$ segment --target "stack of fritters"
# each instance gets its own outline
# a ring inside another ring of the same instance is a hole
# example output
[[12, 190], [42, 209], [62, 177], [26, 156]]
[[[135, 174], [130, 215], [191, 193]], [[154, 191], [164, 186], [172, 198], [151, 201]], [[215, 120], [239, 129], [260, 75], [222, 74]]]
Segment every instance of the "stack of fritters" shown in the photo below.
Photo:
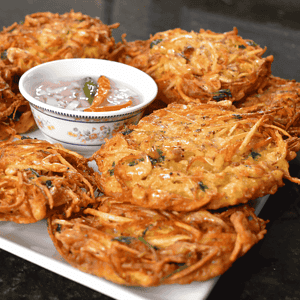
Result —
[[225, 101], [218, 104], [172, 104], [145, 117], [138, 124], [125, 129], [106, 142], [90, 159], [95, 159], [100, 172], [95, 174], [98, 185], [105, 195], [97, 199], [97, 203], [89, 207], [79, 214], [73, 214], [69, 219], [59, 212], [49, 219], [49, 233], [58, 251], [73, 266], [87, 272], [123, 285], [152, 286], [177, 283], [182, 284], [209, 279], [225, 272], [237, 258], [244, 254], [265, 235], [267, 222], [256, 217], [250, 200], [275, 192], [283, 183], [282, 179], [287, 178], [299, 183], [298, 179], [289, 177], [288, 161], [294, 158], [300, 146], [299, 139], [291, 137], [288, 133], [273, 124], [275, 109], [268, 112], [255, 112], [249, 113]]
[[293, 80], [287, 80], [272, 76], [271, 71], [271, 65], [273, 61], [273, 56], [262, 57], [267, 48], [262, 48], [253, 41], [240, 37], [235, 27], [232, 32], [218, 33], [202, 29], [198, 32], [188, 32], [178, 28], [171, 30], [156, 33], [147, 40], [127, 42], [123, 37], [124, 46], [117, 54], [118, 61], [131, 65], [148, 73], [156, 82], [158, 86], [158, 97], [147, 110], [147, 114], [170, 103], [207, 103], [211, 101], [217, 102], [226, 99], [230, 101], [237, 107], [248, 107], [249, 112], [261, 110], [266, 111], [275, 107], [284, 107], [276, 112], [276, 125], [286, 130], [293, 136], [299, 136], [299, 83]]
[[[60, 58], [91, 57], [115, 60], [137, 67], [153, 77], [159, 88], [158, 98], [147, 112], [169, 105], [145, 117], [136, 125], [119, 132], [88, 159], [59, 145], [37, 140], [9, 140], [0, 144], [0, 220], [28, 224], [48, 217], [48, 232], [59, 253], [74, 267], [119, 284], [145, 287], [176, 283], [183, 284], [210, 279], [223, 273], [265, 235], [267, 222], [255, 216], [252, 199], [275, 193], [285, 178], [300, 184], [300, 179], [290, 177], [288, 161], [292, 160], [300, 148], [299, 129], [299, 83], [274, 77], [270, 73], [273, 56], [261, 57], [266, 51], [252, 41], [241, 38], [236, 30], [221, 34], [210, 31], [189, 32], [177, 29], [157, 33], [144, 41], [127, 42], [123, 35], [123, 42], [116, 45], [110, 31], [119, 25], [106, 26], [99, 20], [72, 11], [63, 15], [48, 13], [37, 13], [26, 17], [24, 24], [14, 24], [0, 33], [2, 101], [0, 107], [1, 139], [32, 128], [34, 124], [28, 104], [17, 91], [17, 81], [23, 72], [35, 65]], [[89, 167], [89, 161], [96, 161], [99, 173]], [[24, 128], [24, 120], [30, 120]], [[98, 190], [105, 194], [99, 197]]]
[[252, 200], [275, 192], [283, 183], [284, 178], [300, 183], [298, 179], [290, 177], [288, 161], [292, 160], [300, 148], [300, 141], [298, 137], [298, 108], [299, 96], [297, 83], [273, 77], [271, 73], [272, 56], [261, 58], [265, 51], [253, 42], [239, 37], [235, 28], [232, 32], [220, 34], [202, 30], [198, 33], [176, 29], [155, 34], [149, 40], [129, 42], [123, 39], [124, 46], [116, 55], [118, 61], [137, 67], [151, 75], [158, 85], [159, 91], [157, 98], [147, 111], [150, 115], [143, 118], [138, 125], [126, 128], [104, 144], [91, 158], [96, 161], [100, 173], [95, 173], [98, 186], [106, 196], [98, 198], [96, 204], [69, 218], [59, 213], [53, 215], [49, 221], [49, 233], [57, 249], [66, 260], [76, 268], [123, 285], [151, 286], [176, 283], [182, 284], [209, 279], [225, 272], [237, 258], [244, 254], [266, 234], [266, 222], [255, 216]]

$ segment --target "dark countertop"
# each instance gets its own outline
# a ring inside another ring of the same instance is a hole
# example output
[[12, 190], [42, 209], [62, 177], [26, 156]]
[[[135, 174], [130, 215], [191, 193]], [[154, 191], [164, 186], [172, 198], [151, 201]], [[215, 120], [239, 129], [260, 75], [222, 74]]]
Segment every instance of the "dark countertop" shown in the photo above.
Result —
[[[25, 15], [39, 11], [47, 11], [63, 13], [73, 9], [94, 16], [98, 16], [106, 24], [120, 22], [122, 26], [113, 33], [117, 41], [122, 33], [126, 32], [128, 41], [138, 39], [147, 39], [151, 33], [178, 27], [188, 30], [210, 29], [217, 32], [230, 31], [235, 25], [242, 37], [252, 39], [260, 45], [268, 48], [266, 55], [274, 54], [272, 72], [275, 76], [300, 81], [300, 69], [298, 65], [300, 56], [300, 24], [298, 20], [300, 5], [296, 0], [280, 1], [272, 0], [250, 1], [224, 0], [200, 1], [202, 2], [177, 0], [169, 1], [147, 0], [73, 1], [32, 1], [10, 0], [0, 12], [1, 28], [24, 19]], [[220, 279], [209, 296], [208, 300], [218, 299], [220, 293], [230, 299], [251, 300], [279, 299], [292, 300], [300, 299], [300, 186], [285, 180], [285, 186], [280, 188], [275, 195], [271, 195], [259, 216], [270, 221], [267, 226], [268, 234], [244, 256], [237, 261]], [[42, 300], [113, 299], [108, 297], [42, 268], [0, 249], [0, 300], [18, 299]], [[300, 178], [300, 160], [295, 160], [290, 163], [290, 175]]]

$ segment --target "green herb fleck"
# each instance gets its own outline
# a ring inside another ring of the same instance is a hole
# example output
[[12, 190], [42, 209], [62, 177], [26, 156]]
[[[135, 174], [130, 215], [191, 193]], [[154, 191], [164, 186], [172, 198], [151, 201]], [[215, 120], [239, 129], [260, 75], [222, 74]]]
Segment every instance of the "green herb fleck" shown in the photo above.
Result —
[[202, 183], [204, 182], [201, 181], [199, 182], [198, 183], [198, 184], [200, 188], [204, 193], [207, 188], [208, 190], [208, 186]]
[[153, 40], [150, 45], [150, 49], [155, 45], [159, 44], [162, 40], [163, 39], [155, 39], [157, 40]]
[[139, 159], [131, 161], [127, 164], [130, 166], [134, 166], [138, 164], [140, 162], [142, 162], [146, 159], [142, 158], [139, 158]]
[[163, 151], [161, 149], [157, 149], [157, 151], [159, 155], [158, 162], [161, 162], [165, 160], [165, 156], [163, 155]]
[[153, 158], [150, 156], [148, 156], [152, 165], [157, 165], [155, 164], [160, 163], [164, 161], [165, 160], [165, 156], [163, 155], [163, 151], [160, 149], [156, 149], [157, 152], [159, 156], [157, 159]]
[[152, 245], [146, 241], [143, 237], [141, 237], [141, 236], [137, 238], [143, 243], [150, 248], [154, 248], [152, 249], [157, 250], [159, 249], [157, 247]]
[[158, 154], [161, 156], [163, 154], [162, 150], [158, 149], [157, 150]]
[[246, 42], [249, 46], [253, 46], [254, 47], [259, 46], [253, 41], [250, 40]]
[[89, 103], [92, 104], [93, 100], [97, 90], [97, 85], [89, 76], [85, 81], [83, 89], [85, 96], [86, 96]]
[[234, 118], [237, 119], [242, 119], [243, 117], [241, 115], [237, 114], [233, 114]]
[[138, 161], [134, 160], [128, 163], [129, 166], [134, 166], [138, 164]]
[[251, 151], [250, 155], [254, 160], [257, 159], [260, 155], [261, 157], [261, 154], [257, 152], [253, 151]]
[[180, 267], [169, 274], [161, 279], [161, 281], [162, 281], [170, 277], [176, 273], [177, 273], [187, 268], [188, 267], [185, 263], [184, 265], [181, 265]]
[[213, 99], [217, 101], [223, 100], [229, 98], [233, 97], [232, 96], [230, 89], [220, 89], [219, 91], [212, 93], [214, 94]]
[[150, 228], [150, 227], [154, 226], [152, 224], [150, 225], [143, 231], [142, 236], [143, 238], [145, 236], [147, 232]]
[[38, 172], [31, 168], [28, 169], [37, 177], [41, 177], [40, 176], [38, 173]]
[[111, 240], [114, 241], [118, 241], [126, 244], [129, 245], [133, 239], [135, 239], [134, 237], [124, 236], [119, 236], [121, 237], [116, 237]]
[[3, 60], [7, 59], [7, 50], [3, 50], [5, 51], [1, 52], [1, 59]]
[[158, 163], [157, 159], [152, 158], [151, 156], [148, 156], [150, 161], [152, 165], [156, 165], [157, 161]]
[[121, 131], [121, 132], [124, 136], [127, 135], [129, 135], [132, 131], [133, 133], [133, 130], [128, 128], [125, 124], [124, 130]]
[[114, 173], [115, 161], [113, 161], [112, 165], [112, 169], [109, 169], [108, 171], [111, 177], [112, 176], [114, 175]]

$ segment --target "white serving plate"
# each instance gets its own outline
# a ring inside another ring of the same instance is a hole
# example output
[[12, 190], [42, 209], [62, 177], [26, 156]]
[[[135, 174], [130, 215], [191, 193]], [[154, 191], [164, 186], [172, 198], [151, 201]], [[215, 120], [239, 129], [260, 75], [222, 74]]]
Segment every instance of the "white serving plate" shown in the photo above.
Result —
[[[92, 275], [83, 272], [69, 265], [60, 255], [56, 250], [47, 232], [47, 223], [45, 219], [36, 223], [30, 224], [16, 224], [12, 222], [0, 222], [0, 248], [24, 259], [76, 282], [108, 296], [120, 300], [128, 299], [137, 300], [180, 300], [184, 299], [195, 300], [205, 300], [217, 282], [219, 277], [203, 282], [196, 282], [186, 285], [181, 285], [177, 284], [146, 288], [138, 287], [127, 287], [118, 285]], [[256, 214], [258, 215], [269, 197], [269, 195], [259, 198], [255, 202]], [[33, 138], [44, 139], [41, 132], [38, 130], [26, 135]]]

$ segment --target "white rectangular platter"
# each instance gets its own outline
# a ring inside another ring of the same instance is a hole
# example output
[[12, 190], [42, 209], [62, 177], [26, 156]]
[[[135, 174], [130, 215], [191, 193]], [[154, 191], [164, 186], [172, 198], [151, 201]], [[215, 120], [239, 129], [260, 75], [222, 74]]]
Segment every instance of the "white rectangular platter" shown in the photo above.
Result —
[[[136, 287], [128, 287], [117, 285], [108, 281], [89, 274], [84, 273], [70, 266], [60, 255], [56, 250], [47, 232], [47, 223], [45, 219], [36, 223], [30, 224], [16, 224], [12, 222], [0, 222], [0, 248], [24, 259], [67, 278], [101, 293], [118, 300], [130, 299], [133, 300], [143, 300], [147, 299], [156, 300], [179, 300], [183, 299], [196, 300], [202, 300], [206, 299], [216, 283], [217, 283], [218, 277], [212, 279], [204, 282], [195, 282], [188, 285], [165, 285], [157, 287], [146, 288]], [[258, 198], [255, 202], [256, 214], [258, 215], [270, 195], [264, 197]], [[39, 130], [27, 135], [33, 138], [44, 139]]]

